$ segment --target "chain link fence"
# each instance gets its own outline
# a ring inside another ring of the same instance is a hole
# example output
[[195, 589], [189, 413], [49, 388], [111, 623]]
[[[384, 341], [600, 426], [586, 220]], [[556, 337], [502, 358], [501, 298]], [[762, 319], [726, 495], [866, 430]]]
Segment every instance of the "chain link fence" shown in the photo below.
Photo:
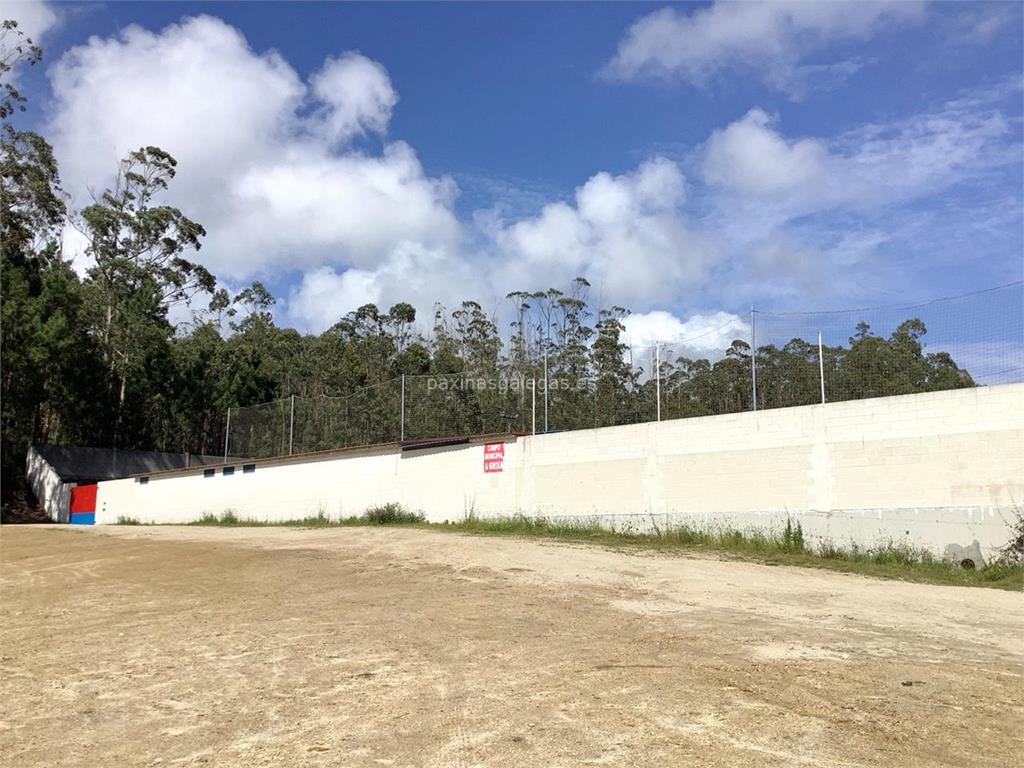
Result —
[[642, 345], [621, 344], [622, 360], [582, 366], [551, 358], [485, 373], [404, 376], [357, 390], [344, 397], [289, 398], [249, 407], [229, 409], [224, 456], [261, 458], [371, 444], [500, 432], [537, 433], [569, 430], [1024, 381], [1024, 282], [980, 292], [918, 304], [823, 312], [774, 313], [752, 309], [748, 319], [731, 318], [699, 334]]

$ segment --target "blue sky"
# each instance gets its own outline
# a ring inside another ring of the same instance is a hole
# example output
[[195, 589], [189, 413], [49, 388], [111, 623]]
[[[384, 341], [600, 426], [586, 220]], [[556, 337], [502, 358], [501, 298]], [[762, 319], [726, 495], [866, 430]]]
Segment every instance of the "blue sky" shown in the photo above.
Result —
[[[69, 194], [78, 203], [109, 182], [119, 156], [142, 143], [157, 143], [180, 159], [180, 174], [168, 197], [211, 232], [199, 257], [231, 288], [262, 278], [279, 298], [278, 320], [315, 332], [363, 302], [413, 301], [421, 310], [471, 297], [496, 310], [509, 290], [563, 287], [578, 273], [592, 281], [595, 299], [631, 307], [638, 338], [694, 335], [734, 317], [733, 336], [750, 305], [780, 311], [912, 302], [1018, 280], [1022, 271], [1022, 17], [1019, 3], [738, 4], [495, 4], [161, 3], [51, 4], [2, 2], [0, 8], [38, 38], [47, 53], [44, 67], [17, 73], [34, 105], [24, 120], [54, 142]], [[81, 241], [69, 233], [65, 248], [84, 264]]]

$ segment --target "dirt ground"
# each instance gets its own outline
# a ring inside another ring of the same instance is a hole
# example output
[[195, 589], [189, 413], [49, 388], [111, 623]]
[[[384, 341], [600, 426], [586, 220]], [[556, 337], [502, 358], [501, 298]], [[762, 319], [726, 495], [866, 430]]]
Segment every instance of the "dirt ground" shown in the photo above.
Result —
[[630, 554], [589, 547], [401, 529], [7, 527], [0, 530], [0, 764], [11, 766], [576, 766], [581, 765], [720, 766], [1019, 765], [1024, 752], [1024, 595], [993, 590], [911, 585], [820, 571], [675, 556]]

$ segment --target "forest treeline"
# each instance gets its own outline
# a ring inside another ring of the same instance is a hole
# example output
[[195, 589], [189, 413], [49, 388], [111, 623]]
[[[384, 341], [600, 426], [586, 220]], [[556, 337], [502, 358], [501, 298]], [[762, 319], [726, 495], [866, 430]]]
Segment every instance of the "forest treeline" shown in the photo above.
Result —
[[[3, 23], [0, 102], [0, 212], [2, 483], [5, 504], [24, 489], [24, 456], [30, 441], [219, 454], [223, 447], [226, 410], [295, 395], [307, 402], [349, 395], [364, 413], [380, 415], [380, 436], [390, 435], [397, 420], [394, 382], [405, 376], [466, 374], [510, 380], [540, 380], [545, 359], [550, 378], [574, 384], [550, 394], [549, 427], [556, 430], [626, 423], [653, 417], [652, 373], [630, 365], [623, 340], [625, 307], [593, 308], [583, 277], [557, 289], [511, 292], [502, 315], [512, 318], [507, 328], [499, 328], [496, 315], [472, 300], [448, 310], [439, 306], [425, 324], [410, 304], [360, 307], [317, 336], [274, 325], [273, 298], [259, 282], [231, 296], [196, 259], [206, 233], [202, 225], [171, 204], [176, 163], [169, 151], [148, 145], [130, 153], [118, 166], [114, 184], [81, 210], [71, 211], [51, 146], [42, 135], [15, 127], [26, 101], [10, 77], [13, 67], [35, 65], [43, 53], [9, 21]], [[825, 348], [826, 373], [843, 399], [973, 386], [970, 375], [945, 353], [926, 354], [922, 348], [923, 322], [911, 317], [886, 338], [859, 324], [846, 346]], [[739, 411], [751, 408], [751, 349], [745, 341], [735, 340], [718, 361], [667, 355], [660, 373], [663, 418]], [[783, 347], [768, 345], [757, 348], [758, 408], [816, 402], [819, 389], [817, 345], [795, 338]], [[486, 430], [523, 425], [523, 396], [432, 392], [409, 410], [431, 404], [429, 430]], [[90, 268], [80, 276], [61, 253], [61, 237], [68, 223], [83, 234]], [[170, 309], [187, 305], [189, 321], [171, 323]]]

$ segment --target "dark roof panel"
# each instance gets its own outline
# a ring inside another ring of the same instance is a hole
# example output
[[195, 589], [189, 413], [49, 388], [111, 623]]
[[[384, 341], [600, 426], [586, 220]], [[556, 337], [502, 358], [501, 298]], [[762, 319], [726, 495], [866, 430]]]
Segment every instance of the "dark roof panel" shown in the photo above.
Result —
[[193, 454], [123, 450], [108, 448], [96, 448], [50, 445], [34, 445], [33, 449], [51, 466], [64, 482], [79, 482], [118, 479], [137, 474], [175, 470], [223, 463], [223, 457]]

